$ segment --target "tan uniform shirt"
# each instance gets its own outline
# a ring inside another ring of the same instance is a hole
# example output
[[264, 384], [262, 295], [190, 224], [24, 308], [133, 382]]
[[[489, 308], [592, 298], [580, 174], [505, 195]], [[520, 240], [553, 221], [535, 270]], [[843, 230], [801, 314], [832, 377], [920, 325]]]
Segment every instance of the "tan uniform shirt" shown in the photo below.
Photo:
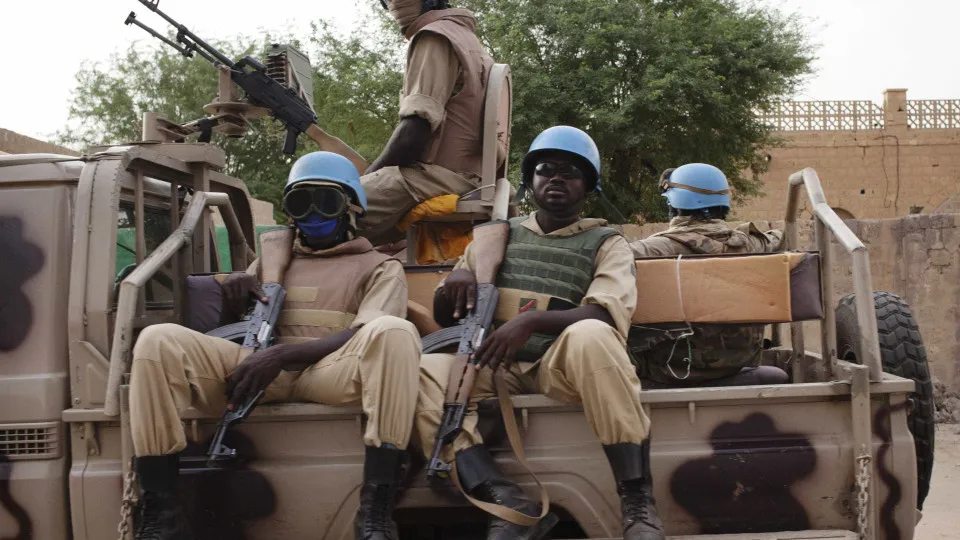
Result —
[[386, 315], [397, 317], [402, 319], [406, 318], [407, 310], [408, 287], [402, 264], [399, 260], [391, 259], [384, 262], [378, 266], [363, 287], [363, 297], [356, 317], [349, 328], [357, 329], [377, 318]]
[[[610, 314], [614, 322], [618, 334], [625, 340], [630, 328], [630, 321], [636, 308], [637, 295], [634, 257], [626, 240], [618, 235], [609, 238], [601, 245], [597, 253], [595, 264], [594, 278], [580, 306], [595, 304], [604, 307]], [[607, 220], [588, 218], [545, 235], [536, 219], [536, 211], [522, 225], [540, 236], [569, 236], [598, 227], [607, 225]], [[456, 264], [455, 269], [464, 269], [474, 272], [474, 256], [471, 243]], [[437, 288], [444, 286], [442, 281]]]
[[400, 119], [416, 115], [428, 121], [433, 132], [437, 130], [443, 121], [447, 102], [455, 93], [461, 70], [459, 59], [449, 41], [438, 35], [426, 33], [417, 38], [405, 72], [399, 112]]
[[698, 221], [685, 216], [675, 218], [670, 221], [668, 230], [650, 237], [629, 243], [636, 257], [666, 257], [681, 254], [691, 254], [695, 251], [661, 234], [668, 233], [696, 233], [726, 244], [722, 252], [745, 253], [771, 253], [780, 249], [783, 233], [777, 229], [762, 233], [751, 223], [745, 223], [733, 229], [723, 220]]

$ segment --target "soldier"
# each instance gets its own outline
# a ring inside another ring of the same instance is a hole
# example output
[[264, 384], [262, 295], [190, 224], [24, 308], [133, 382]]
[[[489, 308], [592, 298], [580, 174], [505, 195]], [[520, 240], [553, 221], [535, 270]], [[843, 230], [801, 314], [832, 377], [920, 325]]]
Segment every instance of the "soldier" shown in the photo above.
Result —
[[[529, 187], [538, 210], [532, 216], [510, 219], [510, 238], [496, 283], [501, 295], [497, 311], [500, 327], [487, 337], [476, 353], [481, 366], [472, 401], [490, 398], [494, 392], [493, 372], [501, 368], [512, 393], [542, 393], [567, 403], [582, 403], [587, 417], [598, 436], [612, 468], [621, 499], [625, 540], [662, 540], [664, 536], [653, 495], [650, 469], [649, 420], [641, 406], [639, 381], [626, 353], [625, 341], [636, 302], [635, 263], [627, 241], [602, 219], [582, 219], [579, 215], [589, 195], [598, 191], [600, 180], [600, 156], [595, 143], [584, 131], [562, 125], [547, 130], [536, 138], [522, 164], [522, 182]], [[464, 422], [464, 430], [451, 446], [461, 485], [468, 494], [479, 500], [499, 504], [530, 515], [539, 515], [539, 505], [527, 499], [518, 485], [507, 479], [483, 444], [474, 408]], [[420, 392], [416, 422], [424, 448], [431, 448], [441, 420], [446, 385], [454, 356], [434, 353], [422, 359]], [[450, 326], [476, 302], [475, 254], [470, 246], [435, 295], [435, 317], [441, 325]], [[492, 516], [487, 533], [488, 540], [540, 539], [557, 521], [550, 514], [533, 527], [522, 527]]]
[[[630, 244], [636, 257], [659, 257], [694, 254], [765, 253], [779, 251], [782, 239], [782, 231], [760, 232], [751, 222], [732, 229], [725, 221], [730, 209], [731, 198], [728, 182], [722, 171], [711, 165], [694, 163], [665, 171], [661, 178], [661, 188], [669, 206], [670, 223], [668, 230]], [[716, 385], [724, 385], [729, 377], [746, 371], [738, 380], [742, 382], [756, 381], [785, 382], [785, 373], [775, 368], [758, 368], [762, 347], [764, 325], [710, 325], [696, 324], [691, 326], [692, 335], [680, 337], [683, 333], [666, 333], [654, 328], [634, 327], [629, 340], [630, 349], [638, 363], [642, 379], [665, 385], [693, 385], [709, 380]]]
[[[180, 414], [192, 405], [209, 414], [221, 414], [225, 406], [233, 408], [265, 388], [264, 401], [307, 401], [333, 405], [360, 403], [368, 419], [363, 439], [366, 449], [360, 511], [355, 524], [357, 540], [396, 540], [391, 516], [402, 463], [411, 434], [416, 400], [421, 345], [416, 329], [406, 319], [407, 285], [401, 263], [375, 251], [368, 240], [354, 237], [355, 218], [367, 209], [366, 197], [355, 168], [345, 157], [325, 152], [315, 152], [298, 159], [290, 173], [282, 203], [296, 227], [263, 235], [280, 234], [279, 242], [289, 250], [275, 260], [261, 259], [262, 274], [282, 275], [287, 295], [276, 330], [278, 344], [245, 357], [240, 345], [172, 324], [152, 325], [141, 333], [133, 352], [130, 404], [135, 466], [143, 493], [136, 539], [177, 540], [193, 538], [175, 494], [179, 452], [187, 446]], [[243, 273], [230, 274], [222, 284], [224, 310], [235, 315], [245, 312], [251, 294], [266, 300], [256, 278]]]
[[494, 63], [476, 36], [476, 21], [472, 13], [464, 9], [449, 9], [447, 0], [386, 0], [382, 2], [398, 23], [409, 44], [399, 111], [400, 122], [382, 153], [370, 166], [361, 180], [369, 196], [369, 211], [358, 222], [359, 234], [369, 238], [377, 245], [398, 240], [403, 236], [395, 227], [405, 214], [419, 203], [444, 194], [462, 195], [479, 187], [481, 168], [483, 113], [488, 73]]

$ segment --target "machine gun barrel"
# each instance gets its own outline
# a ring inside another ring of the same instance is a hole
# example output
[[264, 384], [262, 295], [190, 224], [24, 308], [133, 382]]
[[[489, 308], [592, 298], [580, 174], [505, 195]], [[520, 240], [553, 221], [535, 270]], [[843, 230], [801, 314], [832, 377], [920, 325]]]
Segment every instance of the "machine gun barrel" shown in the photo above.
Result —
[[[143, 5], [166, 20], [172, 26], [178, 30], [177, 39], [186, 45], [188, 50], [195, 50], [208, 60], [213, 62], [212, 55], [218, 62], [230, 67], [234, 67], [234, 62], [224, 55], [218, 50], [204, 41], [184, 26], [163, 12], [158, 8], [159, 0], [137, 0]], [[192, 42], [187, 42], [187, 38]], [[207, 55], [202, 51], [206, 51]]]
[[154, 37], [160, 40], [164, 43], [175, 49], [183, 55], [188, 58], [192, 57], [193, 51], [169, 39], [138, 20], [137, 20], [135, 12], [131, 11], [124, 23], [126, 25], [130, 25], [132, 24], [142, 29]]

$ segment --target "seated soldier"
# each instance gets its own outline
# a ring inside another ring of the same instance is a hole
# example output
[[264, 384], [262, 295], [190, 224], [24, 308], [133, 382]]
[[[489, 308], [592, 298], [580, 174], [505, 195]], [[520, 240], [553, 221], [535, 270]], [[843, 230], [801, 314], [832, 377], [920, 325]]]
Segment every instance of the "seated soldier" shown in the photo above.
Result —
[[399, 112], [400, 122], [381, 154], [369, 167], [361, 181], [368, 194], [369, 211], [358, 219], [358, 233], [378, 245], [397, 241], [404, 237], [395, 225], [419, 203], [446, 194], [463, 195], [480, 187], [483, 121], [487, 76], [494, 63], [476, 36], [476, 21], [472, 13], [464, 9], [449, 9], [447, 0], [383, 0], [384, 5], [396, 20], [409, 45]]
[[[641, 406], [639, 381], [625, 351], [625, 338], [636, 303], [635, 263], [626, 240], [602, 219], [581, 219], [580, 214], [589, 195], [600, 190], [600, 156], [594, 141], [582, 130], [560, 125], [546, 130], [536, 138], [522, 164], [522, 182], [529, 188], [538, 210], [531, 216], [511, 219], [508, 245], [495, 282], [501, 294], [497, 311], [507, 319], [483, 341], [476, 353], [480, 366], [471, 402], [494, 396], [494, 371], [501, 369], [511, 393], [541, 393], [566, 403], [582, 403], [586, 417], [597, 434], [610, 463], [621, 499], [624, 540], [664, 540], [662, 525], [655, 506], [650, 468], [649, 419]], [[476, 407], [470, 407], [463, 429], [444, 458], [455, 462], [461, 486], [472, 497], [535, 516], [540, 513], [539, 505], [526, 498], [520, 487], [506, 477], [487, 450], [478, 431]], [[453, 354], [429, 354], [422, 359], [420, 395], [416, 422], [424, 449], [432, 448], [442, 418], [445, 390], [454, 361]], [[437, 323], [449, 326], [475, 306], [477, 282], [475, 272], [478, 256], [470, 245], [454, 270], [437, 290], [434, 307]], [[487, 540], [535, 540], [545, 537], [558, 518], [550, 514], [529, 528], [491, 516]], [[552, 309], [559, 304], [568, 309]]]
[[[694, 385], [709, 381], [711, 385], [778, 383], [786, 382], [786, 374], [777, 368], [759, 366], [762, 352], [764, 325], [692, 324], [692, 336], [675, 324], [652, 327], [635, 326], [630, 330], [629, 347], [637, 362], [641, 378], [663, 385]], [[731, 229], [725, 221], [730, 209], [731, 198], [728, 182], [722, 171], [711, 165], [694, 163], [665, 171], [661, 178], [661, 188], [669, 206], [670, 223], [667, 230], [630, 244], [636, 257], [658, 257], [697, 254], [713, 255], [731, 253], [768, 253], [777, 251], [781, 248], [782, 231], [760, 232], [751, 222]], [[672, 332], [662, 331], [668, 326]]]
[[[391, 515], [402, 464], [411, 433], [416, 400], [421, 346], [417, 330], [406, 320], [407, 286], [401, 263], [373, 250], [369, 240], [354, 237], [354, 219], [366, 209], [366, 199], [355, 168], [345, 157], [325, 152], [314, 152], [299, 159], [293, 166], [285, 191], [283, 207], [295, 228], [265, 233], [287, 250], [276, 260], [261, 259], [262, 273], [281, 276], [287, 295], [276, 330], [278, 344], [246, 356], [240, 345], [169, 323], [146, 327], [133, 350], [130, 403], [132, 435], [142, 496], [136, 539], [181, 540], [193, 538], [175, 493], [179, 453], [187, 444], [180, 416], [190, 406], [215, 416], [265, 389], [264, 402], [307, 401], [333, 405], [360, 403], [368, 420], [363, 438], [366, 449], [360, 511], [356, 523], [356, 539], [395, 540]], [[228, 276], [222, 285], [224, 310], [242, 317], [252, 294], [265, 301], [262, 290], [255, 277], [239, 272]]]

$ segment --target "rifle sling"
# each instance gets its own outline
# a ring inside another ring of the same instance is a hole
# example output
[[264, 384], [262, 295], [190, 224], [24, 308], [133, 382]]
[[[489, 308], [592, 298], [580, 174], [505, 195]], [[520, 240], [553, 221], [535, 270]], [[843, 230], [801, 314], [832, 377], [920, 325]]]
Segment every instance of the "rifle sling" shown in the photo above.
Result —
[[503, 378], [502, 371], [498, 370], [494, 374], [494, 383], [505, 426], [506, 433], [512, 450], [521, 466], [536, 482], [540, 492], [541, 514], [536, 517], [524, 514], [508, 507], [478, 500], [466, 493], [459, 480], [455, 459], [453, 463], [452, 478], [456, 486], [469, 502], [487, 513], [516, 525], [528, 527], [535, 525], [549, 513], [550, 502], [548, 493], [531, 469], [525, 455], [519, 430], [516, 421], [515, 412], [506, 382]]

